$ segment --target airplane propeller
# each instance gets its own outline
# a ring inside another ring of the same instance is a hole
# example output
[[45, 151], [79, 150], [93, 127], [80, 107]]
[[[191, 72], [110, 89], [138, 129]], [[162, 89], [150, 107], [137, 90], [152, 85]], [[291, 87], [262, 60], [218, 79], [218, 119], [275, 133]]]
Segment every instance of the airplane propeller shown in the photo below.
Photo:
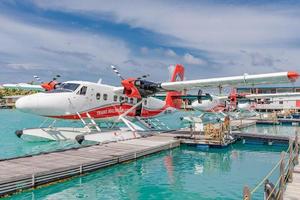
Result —
[[124, 79], [118, 70], [115, 66], [111, 65], [112, 70], [113, 70], [118, 77], [122, 80], [124, 80]]
[[115, 66], [111, 65], [112, 70], [114, 71], [117, 76], [121, 79], [121, 83], [124, 88], [124, 89], [123, 93], [127, 96], [130, 97], [134, 97], [139, 99], [147, 97], [152, 95], [156, 93], [161, 90], [160, 84], [146, 80], [146, 78], [150, 76], [151, 75], [147, 74], [137, 78], [129, 78], [125, 79], [118, 70]]

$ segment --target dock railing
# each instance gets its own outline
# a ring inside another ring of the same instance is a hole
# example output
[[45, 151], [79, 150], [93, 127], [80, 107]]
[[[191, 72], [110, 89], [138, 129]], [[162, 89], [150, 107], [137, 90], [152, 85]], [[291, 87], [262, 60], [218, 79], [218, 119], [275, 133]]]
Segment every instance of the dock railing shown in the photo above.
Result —
[[[299, 148], [298, 133], [296, 130], [295, 139], [295, 140], [290, 139], [289, 142], [289, 146], [287, 150], [281, 152], [281, 156], [279, 161], [277, 163], [263, 179], [251, 190], [248, 186], [244, 186], [243, 193], [243, 200], [251, 200], [251, 198], [258, 190], [260, 188], [264, 185], [264, 199], [267, 200], [282, 200], [286, 184], [293, 181], [293, 172], [294, 166], [298, 164], [299, 162], [298, 157], [299, 159]], [[276, 180], [275, 184], [271, 183], [269, 179], [279, 168], [279, 176]]]

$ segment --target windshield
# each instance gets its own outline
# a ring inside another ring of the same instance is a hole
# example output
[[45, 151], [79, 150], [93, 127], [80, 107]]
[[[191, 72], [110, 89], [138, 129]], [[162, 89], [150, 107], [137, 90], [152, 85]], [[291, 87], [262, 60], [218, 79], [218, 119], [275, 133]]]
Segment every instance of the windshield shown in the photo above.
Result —
[[73, 92], [78, 88], [80, 84], [72, 83], [63, 83], [59, 85], [55, 90], [49, 91], [49, 93], [53, 93], [66, 92]]

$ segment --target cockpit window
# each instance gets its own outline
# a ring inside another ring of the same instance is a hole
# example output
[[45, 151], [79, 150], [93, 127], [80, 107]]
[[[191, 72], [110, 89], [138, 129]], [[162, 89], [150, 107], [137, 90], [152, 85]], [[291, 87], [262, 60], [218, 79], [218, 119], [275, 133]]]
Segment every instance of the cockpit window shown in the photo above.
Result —
[[73, 92], [78, 88], [80, 84], [72, 83], [63, 83], [59, 85], [57, 85], [57, 87], [53, 90], [49, 91], [49, 93], [53, 93], [68, 92]]
[[88, 87], [84, 86], [80, 89], [79, 94], [81, 95], [85, 95], [87, 90], [87, 88]]

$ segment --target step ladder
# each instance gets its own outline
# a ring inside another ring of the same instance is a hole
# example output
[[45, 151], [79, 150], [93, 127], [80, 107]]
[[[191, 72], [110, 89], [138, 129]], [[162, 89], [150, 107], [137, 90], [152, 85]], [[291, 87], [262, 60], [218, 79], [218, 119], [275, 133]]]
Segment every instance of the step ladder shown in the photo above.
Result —
[[101, 132], [101, 129], [100, 128], [94, 120], [90, 115], [87, 111], [87, 114], [86, 112], [87, 118], [85, 118], [90, 120], [90, 122], [86, 122], [84, 118], [82, 117], [80, 113], [77, 112], [77, 114], [80, 119], [86, 128], [91, 132], [97, 130], [95, 131]]
[[141, 123], [148, 128], [152, 130], [170, 130], [170, 128], [163, 122], [156, 118], [150, 119], [149, 117], [148, 119], [146, 118], [136, 117], [140, 123]]
[[154, 129], [156, 128], [147, 120], [149, 119], [145, 119], [140, 117], [136, 117], [137, 120], [143, 125], [149, 129], [153, 130]]

